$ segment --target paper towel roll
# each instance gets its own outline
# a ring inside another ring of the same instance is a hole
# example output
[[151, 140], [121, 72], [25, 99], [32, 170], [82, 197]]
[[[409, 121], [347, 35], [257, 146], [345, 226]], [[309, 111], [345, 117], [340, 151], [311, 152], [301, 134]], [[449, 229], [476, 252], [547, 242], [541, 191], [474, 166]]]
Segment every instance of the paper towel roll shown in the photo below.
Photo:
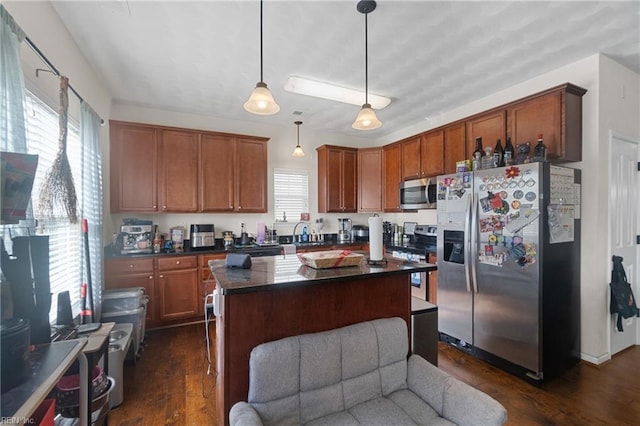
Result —
[[383, 260], [383, 223], [382, 218], [378, 216], [368, 217], [369, 230], [370, 260], [375, 261], [379, 261]]

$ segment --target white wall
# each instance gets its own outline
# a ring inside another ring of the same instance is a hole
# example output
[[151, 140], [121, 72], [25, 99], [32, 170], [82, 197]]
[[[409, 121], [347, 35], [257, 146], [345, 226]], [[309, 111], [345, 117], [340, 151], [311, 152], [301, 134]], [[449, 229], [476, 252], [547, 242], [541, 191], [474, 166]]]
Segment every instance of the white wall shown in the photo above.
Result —
[[[582, 213], [582, 358], [597, 364], [609, 358], [607, 288], [610, 266], [606, 249], [608, 217], [606, 203], [607, 185], [608, 130], [613, 129], [632, 138], [640, 138], [640, 76], [621, 66], [608, 58], [598, 55], [589, 57], [445, 113], [429, 122], [420, 123], [375, 141], [311, 132], [301, 127], [301, 144], [308, 155], [302, 159], [294, 159], [289, 155], [295, 144], [295, 125], [286, 128], [216, 119], [209, 117], [148, 109], [116, 104], [112, 106], [109, 93], [97, 74], [88, 65], [48, 2], [4, 2], [4, 5], [31, 39], [62, 73], [70, 77], [71, 84], [103, 118], [142, 122], [271, 137], [269, 148], [269, 172], [274, 167], [306, 168], [310, 171], [311, 212], [317, 218], [317, 178], [315, 148], [323, 143], [350, 146], [380, 146], [569, 81], [588, 90], [583, 99], [583, 161], [569, 165], [583, 170]], [[214, 222], [218, 230], [239, 230], [240, 215], [162, 215], [153, 217], [165, 230], [170, 226], [204, 222]], [[109, 214], [108, 183], [109, 179], [108, 144], [108, 130], [106, 125], [102, 130], [105, 192], [105, 234], [109, 235], [117, 229], [122, 216]], [[421, 223], [435, 223], [435, 211], [423, 211], [412, 214], [385, 214], [383, 219], [395, 222], [414, 221]], [[323, 215], [329, 232], [336, 232], [338, 215]], [[267, 215], [252, 215], [246, 221], [250, 229], [257, 220], [269, 223], [274, 219]], [[32, 70], [24, 69], [28, 77], [37, 87], [44, 77], [34, 78]], [[366, 223], [367, 215], [350, 215], [356, 223]], [[620, 96], [620, 86], [625, 85], [625, 97]]]

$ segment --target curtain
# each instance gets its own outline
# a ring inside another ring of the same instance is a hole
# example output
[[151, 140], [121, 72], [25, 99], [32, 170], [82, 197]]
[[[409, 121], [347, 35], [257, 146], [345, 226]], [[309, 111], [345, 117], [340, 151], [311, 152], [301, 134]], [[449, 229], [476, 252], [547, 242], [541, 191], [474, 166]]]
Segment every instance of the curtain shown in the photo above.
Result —
[[[88, 224], [88, 248], [83, 239], [82, 267], [83, 273], [83, 281], [91, 284], [92, 294], [94, 302], [94, 321], [99, 321], [101, 310], [103, 252], [102, 181], [100, 131], [101, 119], [87, 103], [83, 101], [81, 107], [80, 125], [81, 129], [81, 161], [82, 167], [81, 190], [81, 217], [87, 220]], [[88, 249], [90, 268], [87, 267], [87, 247]], [[88, 269], [90, 269], [91, 280], [88, 280]]]
[[21, 153], [27, 153], [25, 118], [25, 106], [24, 81], [20, 58], [20, 52], [21, 44], [25, 37], [25, 34], [1, 3], [0, 5], [0, 117], [0, 150]]

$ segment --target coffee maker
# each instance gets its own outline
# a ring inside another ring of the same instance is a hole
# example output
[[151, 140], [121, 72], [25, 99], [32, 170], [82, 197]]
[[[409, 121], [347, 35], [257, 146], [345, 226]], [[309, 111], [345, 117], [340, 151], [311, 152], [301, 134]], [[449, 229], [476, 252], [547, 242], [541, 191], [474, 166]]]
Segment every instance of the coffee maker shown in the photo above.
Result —
[[338, 231], [338, 242], [342, 243], [345, 242], [352, 242], [352, 222], [350, 218], [338, 218], [338, 224], [339, 222]]

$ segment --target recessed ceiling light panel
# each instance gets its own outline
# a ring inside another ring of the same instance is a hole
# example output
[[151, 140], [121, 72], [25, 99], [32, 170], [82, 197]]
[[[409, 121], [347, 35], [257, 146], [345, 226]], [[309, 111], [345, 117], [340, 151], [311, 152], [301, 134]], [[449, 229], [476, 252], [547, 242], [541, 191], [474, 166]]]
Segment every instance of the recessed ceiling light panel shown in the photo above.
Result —
[[[294, 93], [310, 96], [361, 106], [364, 95], [363, 91], [346, 88], [327, 83], [317, 81], [295, 76], [290, 76], [285, 83], [284, 88], [288, 91]], [[391, 99], [387, 97], [372, 94], [368, 94], [368, 99], [373, 109], [379, 110], [384, 108], [390, 104]]]

